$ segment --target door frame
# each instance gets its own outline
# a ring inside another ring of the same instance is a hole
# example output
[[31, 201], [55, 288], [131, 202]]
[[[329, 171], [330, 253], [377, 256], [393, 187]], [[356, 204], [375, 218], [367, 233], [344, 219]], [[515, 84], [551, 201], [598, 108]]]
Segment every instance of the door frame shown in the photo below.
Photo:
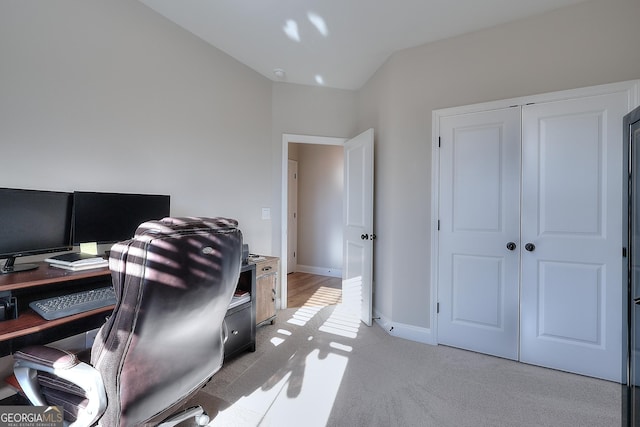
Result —
[[623, 237], [623, 244], [628, 248], [625, 269], [623, 273], [624, 283], [623, 293], [627, 295], [627, 300], [623, 308], [627, 316], [626, 322], [627, 332], [626, 336], [623, 340], [623, 379], [625, 386], [622, 393], [623, 421], [628, 421], [625, 425], [630, 427], [640, 419], [640, 410], [637, 397], [638, 393], [636, 386], [640, 384], [638, 377], [640, 373], [634, 366], [637, 362], [637, 355], [634, 356], [634, 352], [637, 348], [637, 340], [633, 337], [636, 330], [637, 314], [633, 314], [636, 306], [634, 299], [634, 283], [633, 279], [634, 273], [634, 241], [633, 234], [634, 228], [633, 214], [635, 213], [633, 199], [640, 194], [633, 181], [638, 172], [633, 169], [633, 147], [640, 142], [632, 138], [632, 128], [640, 119], [640, 107], [637, 107], [626, 115], [623, 121], [623, 157], [624, 177], [623, 206], [623, 226], [627, 226], [627, 231]]
[[433, 344], [438, 344], [437, 309], [438, 297], [437, 292], [439, 271], [438, 273], [439, 250], [438, 221], [440, 177], [440, 154], [439, 149], [440, 119], [444, 117], [506, 108], [514, 106], [521, 106], [533, 103], [542, 103], [573, 99], [619, 92], [626, 92], [628, 97], [629, 111], [639, 104], [640, 96], [640, 80], [627, 81], [540, 94], [487, 102], [455, 107], [433, 110], [432, 115], [432, 148], [431, 203], [431, 217], [430, 236], [431, 246], [430, 269], [430, 322], [433, 333]]
[[[298, 193], [297, 195], [298, 188], [297, 184], [298, 166], [298, 161], [296, 160], [288, 159], [287, 168], [288, 168], [287, 172], [288, 176], [287, 183], [288, 183], [287, 194], [288, 201], [287, 206], [287, 226], [289, 226], [289, 217], [292, 213], [291, 211], [292, 205], [291, 194], [294, 194], [293, 200], [294, 208], [293, 213], [296, 225], [297, 224], [298, 204]], [[287, 244], [293, 243], [295, 246], [295, 252], [293, 256], [291, 256], [291, 248], [288, 246], [286, 251], [287, 255], [287, 261], [285, 264], [287, 270], [282, 272], [287, 276], [289, 273], [289, 269], [294, 268], [293, 272], [297, 266], [297, 229], [291, 233], [287, 233]], [[295, 192], [290, 194], [289, 190], [291, 189], [288, 185], [293, 183], [295, 183]], [[292, 166], [295, 170], [295, 177], [292, 179], [289, 173], [291, 172]], [[293, 258], [293, 265], [289, 264], [289, 258]]]
[[288, 150], [289, 143], [315, 144], [318, 145], [336, 145], [343, 146], [349, 138], [317, 136], [297, 134], [291, 134], [283, 133], [282, 138], [282, 163], [281, 186], [281, 252], [280, 261], [282, 273], [280, 283], [280, 302], [276, 305], [282, 309], [287, 308], [287, 279], [288, 235], [288, 221], [287, 217], [288, 211]]

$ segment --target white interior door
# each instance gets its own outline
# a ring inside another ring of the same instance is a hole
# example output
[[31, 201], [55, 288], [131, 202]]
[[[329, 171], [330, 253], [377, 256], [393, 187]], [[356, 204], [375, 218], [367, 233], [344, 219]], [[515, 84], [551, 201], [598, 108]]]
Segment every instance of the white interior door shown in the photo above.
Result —
[[288, 160], [288, 185], [287, 189], [288, 193], [287, 227], [287, 274], [295, 272], [297, 265], [297, 228], [298, 220], [297, 216], [298, 204], [298, 162], [294, 160]]
[[374, 237], [373, 220], [373, 129], [369, 129], [352, 139], [345, 142], [344, 151], [344, 162], [343, 249], [343, 304], [359, 312], [362, 321], [370, 326], [372, 322], [372, 287], [373, 241]]
[[623, 314], [622, 309], [622, 133], [621, 118], [628, 109], [627, 93], [619, 93], [555, 102], [523, 106], [523, 174], [522, 245], [530, 245], [522, 253], [521, 326], [521, 361], [616, 381], [621, 380]]
[[445, 344], [511, 359], [518, 359], [518, 335], [520, 200], [520, 109], [516, 107], [499, 110], [446, 117], [440, 120], [441, 147], [440, 152], [440, 207], [438, 302], [438, 342]]

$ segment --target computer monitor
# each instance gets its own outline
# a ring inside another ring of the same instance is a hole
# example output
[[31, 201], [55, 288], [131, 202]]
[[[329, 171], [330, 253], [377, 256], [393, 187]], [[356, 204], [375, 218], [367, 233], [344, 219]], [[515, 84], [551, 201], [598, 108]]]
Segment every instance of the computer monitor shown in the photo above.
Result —
[[72, 208], [72, 193], [51, 191], [4, 188], [0, 188], [0, 259], [6, 259], [4, 266], [0, 270], [0, 274], [29, 270], [37, 268], [39, 264], [15, 264], [16, 257], [62, 251], [72, 250], [71, 228]]
[[161, 219], [170, 215], [170, 196], [165, 195], [89, 192], [81, 192], [73, 193], [74, 206], [73, 221], [73, 240], [75, 244], [94, 242], [99, 243], [112, 243], [132, 238], [137, 227], [145, 221]]

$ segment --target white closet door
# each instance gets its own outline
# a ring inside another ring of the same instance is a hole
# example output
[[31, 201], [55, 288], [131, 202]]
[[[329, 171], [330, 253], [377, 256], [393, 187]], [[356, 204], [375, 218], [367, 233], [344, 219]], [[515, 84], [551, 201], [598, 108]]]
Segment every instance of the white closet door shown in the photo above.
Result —
[[[440, 212], [438, 301], [440, 309], [438, 317], [438, 342], [444, 344], [512, 359], [518, 358], [518, 312], [520, 208], [520, 109], [516, 107], [492, 111], [446, 117], [441, 120], [440, 177]], [[510, 249], [506, 248], [510, 241], [517, 247]]]
[[616, 381], [621, 381], [622, 315], [622, 134], [621, 118], [628, 109], [627, 93], [617, 93], [563, 101], [524, 106], [522, 112], [523, 163], [522, 242], [521, 330], [520, 359], [524, 362]]

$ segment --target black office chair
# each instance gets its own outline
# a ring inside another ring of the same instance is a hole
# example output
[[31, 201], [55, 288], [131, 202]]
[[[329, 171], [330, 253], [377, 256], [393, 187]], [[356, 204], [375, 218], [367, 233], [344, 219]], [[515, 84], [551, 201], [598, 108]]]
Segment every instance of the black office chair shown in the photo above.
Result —
[[201, 407], [191, 408], [169, 418], [203, 387], [222, 366], [224, 353], [224, 317], [236, 287], [241, 265], [242, 235], [235, 220], [220, 218], [166, 218], [144, 223], [139, 227], [134, 238], [112, 246], [109, 263], [117, 302], [113, 313], [101, 328], [91, 350], [90, 363], [81, 362], [77, 355], [44, 346], [31, 346], [15, 353], [14, 373], [24, 393], [33, 405], [63, 406], [65, 419], [73, 426], [87, 426], [98, 424], [105, 427], [158, 424], [171, 426], [193, 416], [201, 426], [209, 422]]

